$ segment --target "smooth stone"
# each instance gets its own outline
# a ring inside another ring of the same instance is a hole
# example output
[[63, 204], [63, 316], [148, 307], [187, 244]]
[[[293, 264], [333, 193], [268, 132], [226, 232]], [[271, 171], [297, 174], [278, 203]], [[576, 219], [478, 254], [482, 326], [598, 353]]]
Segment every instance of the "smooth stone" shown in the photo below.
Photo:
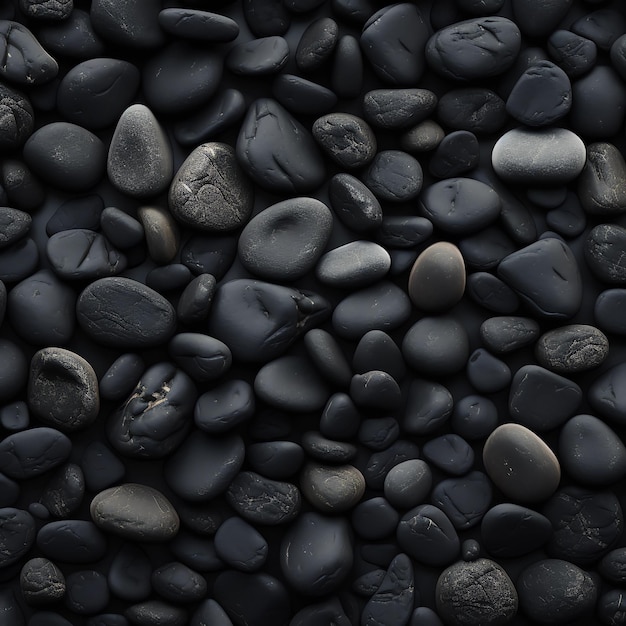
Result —
[[466, 265], [473, 270], [483, 271], [493, 269], [499, 264], [502, 259], [511, 254], [517, 249], [517, 245], [508, 235], [504, 230], [497, 225], [491, 225], [478, 232], [460, 240], [458, 246]]
[[27, 511], [11, 507], [0, 508], [0, 568], [5, 568], [17, 562], [25, 555], [29, 552], [35, 541], [36, 528], [35, 523], [35, 519]]
[[363, 97], [363, 112], [365, 119], [376, 127], [389, 130], [405, 128], [419, 123], [426, 119], [435, 110], [437, 103], [437, 97], [431, 90], [419, 88], [390, 88], [370, 90]]
[[290, 604], [290, 596], [283, 582], [264, 572], [250, 573], [231, 571], [220, 572], [215, 580], [214, 589], [214, 598], [225, 610], [231, 620], [250, 626], [275, 626], [288, 624], [291, 617]]
[[71, 453], [72, 443], [66, 435], [55, 429], [47, 427], [35, 427], [5, 436], [0, 443], [0, 471], [8, 477], [19, 480], [31, 478], [41, 475], [63, 463]]
[[290, 50], [288, 42], [282, 36], [275, 35], [238, 43], [232, 47], [225, 58], [225, 66], [234, 74], [240, 76], [264, 76], [279, 73], [288, 60]]
[[177, 333], [168, 344], [168, 351], [172, 360], [176, 363], [194, 380], [201, 383], [215, 380], [219, 378], [229, 370], [232, 363], [232, 356], [228, 347], [217, 339], [201, 333]]
[[4, 84], [0, 86], [0, 100], [2, 103], [2, 111], [0, 115], [0, 144], [4, 149], [11, 150], [21, 147], [32, 133], [34, 129], [34, 111], [31, 103], [27, 95], [18, 90]]
[[316, 70], [323, 66], [330, 58], [337, 44], [339, 36], [339, 26], [331, 17], [323, 17], [313, 21], [307, 26], [299, 40], [295, 53], [295, 59], [296, 65], [299, 70], [304, 72]]
[[30, 229], [32, 220], [31, 216], [26, 212], [8, 207], [0, 207], [0, 249], [7, 247], [14, 243], [27, 234]]
[[151, 580], [153, 590], [162, 598], [167, 601], [178, 603], [184, 603], [197, 601], [203, 599], [207, 593], [207, 582], [203, 576], [182, 563], [174, 561], [163, 565], [155, 569], [152, 573]]
[[578, 384], [556, 373], [534, 364], [527, 364], [518, 369], [513, 378], [510, 389], [508, 407], [511, 417], [518, 423], [534, 431], [548, 431], [560, 426], [575, 414], [583, 399], [583, 392]]
[[488, 436], [483, 449], [483, 462], [488, 475], [496, 486], [508, 497], [520, 503], [540, 502], [550, 497], [558, 486], [561, 476], [560, 465], [556, 456], [544, 441], [527, 428], [519, 424], [508, 423], [499, 426]]
[[474, 452], [471, 446], [459, 434], [447, 434], [427, 441], [422, 448], [422, 454], [425, 460], [444, 472], [457, 476], [461, 476], [467, 473], [472, 467], [474, 463]]
[[470, 562], [457, 562], [447, 568], [440, 574], [436, 584], [435, 597], [437, 610], [445, 623], [451, 626], [465, 626], [475, 623], [493, 626], [499, 626], [510, 622], [517, 615], [518, 605], [518, 593], [511, 579], [503, 567], [493, 560], [481, 558]]
[[37, 546], [44, 556], [50, 559], [54, 562], [58, 561], [74, 564], [87, 564], [95, 562], [103, 558], [107, 550], [107, 543], [105, 535], [101, 532], [95, 524], [90, 521], [73, 519], [50, 522], [43, 525], [37, 533]]
[[22, 238], [15, 243], [1, 250], [0, 251], [0, 280], [6, 283], [16, 283], [25, 279], [37, 270], [40, 261], [39, 250], [34, 239], [28, 238]]
[[614, 284], [626, 284], [626, 262], [620, 252], [626, 240], [626, 228], [616, 224], [607, 223], [597, 225], [588, 232], [584, 245], [584, 257], [587, 265], [596, 278], [605, 283]]
[[463, 257], [458, 248], [452, 243], [442, 241], [431, 245], [420, 253], [412, 267], [408, 281], [408, 293], [414, 305], [419, 309], [428, 313], [445, 312], [455, 306], [462, 298], [465, 288], [465, 265]]
[[140, 73], [138, 68], [128, 61], [114, 58], [92, 58], [78, 64], [69, 70], [60, 82], [57, 93], [57, 108], [67, 120], [91, 130], [100, 130], [116, 124], [126, 108], [131, 105], [140, 84]]
[[123, 479], [126, 472], [126, 468], [120, 459], [104, 444], [95, 440], [85, 448], [80, 462], [83, 472], [87, 489], [91, 491], [99, 491], [112, 486]]
[[363, 86], [364, 74], [364, 63], [359, 40], [355, 37], [347, 34], [340, 36], [335, 49], [333, 66], [331, 72], [331, 86], [332, 90], [339, 98], [350, 99], [357, 98], [360, 94]]
[[[344, 388], [348, 386], [352, 377], [352, 371], [346, 357], [342, 351], [338, 341], [329, 332], [319, 328], [313, 328], [306, 333], [303, 338], [304, 344], [308, 355], [320, 374], [326, 379], [326, 381], [337, 387]], [[332, 420], [332, 416], [328, 416], [328, 419]]]
[[400, 150], [382, 150], [375, 155], [369, 166], [362, 175], [362, 180], [380, 201], [396, 203], [409, 201], [417, 197], [422, 188], [423, 174], [419, 161], [409, 154]]
[[542, 208], [549, 209], [553, 209], [558, 207], [564, 203], [568, 197], [568, 191], [567, 187], [555, 187], [553, 188], [531, 188], [526, 191], [526, 196], [530, 202]]
[[160, 27], [168, 33], [177, 37], [211, 43], [225, 43], [235, 40], [241, 31], [235, 20], [221, 14], [197, 9], [173, 8], [164, 8], [159, 12], [158, 19]]
[[488, 397], [477, 395], [468, 395], [455, 402], [450, 421], [454, 432], [464, 438], [472, 441], [484, 439], [489, 436], [498, 425], [499, 421], [498, 410], [494, 402]]
[[180, 295], [176, 309], [178, 320], [184, 324], [191, 325], [206, 321], [209, 314], [211, 304], [216, 288], [216, 278], [206, 272], [195, 277], [189, 282]]
[[215, 437], [195, 429], [167, 461], [163, 471], [166, 482], [175, 494], [189, 502], [201, 502], [211, 500], [226, 490], [241, 468], [244, 462], [245, 450], [243, 442], [237, 434], [231, 434], [220, 437]]
[[626, 388], [623, 384], [626, 376], [626, 364], [619, 363], [609, 368], [594, 380], [588, 388], [587, 395], [587, 399], [592, 408], [602, 417], [606, 418], [618, 424], [622, 424], [626, 422], [626, 398], [623, 393]]
[[503, 355], [533, 344], [540, 337], [540, 328], [538, 323], [531, 318], [516, 316], [495, 316], [487, 319], [480, 325], [480, 337], [487, 348], [493, 353]]
[[498, 176], [505, 182], [528, 185], [561, 185], [571, 182], [581, 174], [587, 158], [585, 145], [578, 135], [567, 129], [553, 127], [536, 129], [520, 127], [508, 131], [497, 140], [492, 150], [492, 166]]
[[179, 529], [180, 521], [175, 509], [166, 497], [159, 491], [149, 486], [135, 483], [125, 483], [99, 492], [93, 499], [90, 506], [90, 513], [94, 522], [100, 529], [128, 540], [142, 542], [155, 542], [168, 541], [176, 535]]
[[460, 130], [447, 134], [437, 146], [429, 164], [429, 170], [432, 175], [442, 179], [460, 176], [469, 172], [478, 165], [480, 156], [480, 147], [475, 134], [469, 131]]
[[567, 245], [559, 239], [548, 237], [523, 248], [506, 257], [499, 265], [497, 271], [498, 276], [522, 298], [531, 311], [543, 318], [567, 319], [576, 314], [581, 306], [582, 298], [582, 280], [575, 256]]
[[329, 514], [348, 511], [354, 507], [361, 499], [365, 491], [365, 480], [363, 475], [358, 469], [351, 465], [332, 466], [309, 462], [304, 467], [300, 476], [300, 487], [302, 493], [312, 506], [324, 513]]
[[561, 374], [571, 374], [595, 368], [601, 365], [608, 358], [609, 348], [609, 342], [606, 336], [599, 330], [593, 326], [582, 324], [572, 324], [548, 331], [541, 336], [535, 345], [535, 355], [539, 364], [551, 370]]
[[410, 623], [410, 626], [443, 626], [443, 622], [439, 618], [437, 613], [433, 609], [423, 606], [415, 609], [412, 614]]
[[242, 124], [236, 143], [236, 156], [242, 168], [258, 185], [272, 192], [296, 194], [307, 193], [317, 189], [323, 182], [326, 170], [322, 156], [311, 134], [275, 100], [268, 98], [259, 98], [251, 104]]
[[231, 88], [218, 91], [204, 107], [176, 121], [173, 128], [175, 140], [181, 145], [194, 147], [214, 139], [221, 133], [230, 128], [242, 119], [246, 110], [246, 106], [243, 94], [239, 90]]
[[66, 584], [65, 605], [72, 613], [80, 615], [91, 615], [99, 612], [105, 609], [109, 601], [109, 593], [105, 576], [96, 570], [81, 570], [70, 573], [66, 578]]
[[576, 78], [586, 73], [595, 65], [597, 58], [597, 47], [595, 43], [589, 39], [581, 36], [568, 30], [563, 30], [559, 29], [552, 32], [547, 41], [546, 47], [551, 57], [566, 73], [571, 79]]
[[622, 15], [618, 12], [609, 8], [610, 9], [599, 9], [591, 12], [573, 22], [571, 26], [572, 31], [593, 41], [602, 51], [609, 51], [613, 44], [623, 33], [626, 28], [626, 21]]
[[[623, 79], [626, 74], [626, 38], [622, 34], [612, 44], [609, 52], [610, 54], [610, 60], [613, 67], [620, 75]], [[594, 46], [593, 42], [589, 42]]]
[[149, 271], [146, 277], [146, 285], [158, 292], [165, 292], [178, 291], [185, 288], [192, 278], [192, 274], [188, 267], [179, 263], [171, 263], [160, 267], [156, 267]]
[[164, 344], [174, 334], [176, 322], [176, 313], [169, 301], [155, 291], [135, 280], [123, 277], [105, 277], [92, 282], [79, 295], [76, 307], [76, 311], [79, 324], [86, 334], [99, 343], [109, 346], [119, 347], [126, 350], [130, 349], [152, 347]]
[[513, 12], [517, 23], [523, 34], [531, 38], [543, 38], [548, 36], [566, 16], [572, 4], [572, 0], [552, 0], [548, 2], [538, 2], [535, 0], [513, 0], [512, 4]]
[[456, 529], [463, 530], [474, 527], [479, 524], [483, 516], [489, 508], [492, 500], [492, 488], [490, 480], [483, 472], [473, 471], [461, 477], [450, 478], [437, 483], [432, 492], [431, 501], [446, 514]]
[[377, 143], [375, 134], [367, 122], [358, 116], [346, 113], [330, 113], [319, 118], [313, 123], [311, 132], [314, 138], [327, 155], [343, 169], [352, 170], [360, 168], [370, 163], [377, 153]]
[[118, 4], [109, 0], [97, 0], [92, 5], [90, 11], [90, 19], [95, 30], [107, 43], [137, 50], [153, 50], [163, 45], [165, 37], [158, 23], [158, 15], [161, 9], [161, 3], [151, 0], [147, 2], [140, 8], [131, 3]]
[[150, 459], [161, 458], [173, 452], [182, 442], [186, 436], [191, 425], [191, 418], [197, 395], [196, 387], [189, 376], [169, 362], [161, 362], [151, 366], [143, 372], [134, 390], [118, 409], [110, 414], [106, 427], [107, 435], [114, 448], [125, 456]]
[[420, 564], [433, 567], [441, 567], [449, 565], [459, 557], [460, 543], [456, 530], [445, 513], [435, 506], [428, 504], [423, 504], [409, 510], [402, 518], [397, 528], [396, 537], [400, 548], [410, 557]]
[[407, 364], [420, 373], [432, 376], [447, 376], [460, 371], [465, 365], [469, 356], [469, 340], [466, 330], [455, 318], [447, 316], [427, 316], [423, 317], [412, 325], [406, 333], [402, 342], [402, 352]]
[[385, 623], [406, 624], [414, 608], [415, 587], [413, 566], [410, 558], [405, 554], [401, 553], [396, 556], [391, 563], [380, 585], [363, 609], [361, 620], [365, 624]]
[[[381, 225], [377, 232], [377, 238], [380, 244], [387, 248], [391, 255], [395, 252], [394, 248], [402, 250], [415, 248], [418, 245], [427, 241], [432, 234], [434, 229], [433, 224], [430, 220], [424, 217], [415, 215], [402, 216], [398, 215], [387, 215], [383, 217]], [[417, 257], [417, 253], [415, 253], [415, 260]], [[409, 251], [413, 253], [414, 249]]]
[[51, 561], [42, 557], [37, 557], [31, 559], [24, 564], [20, 572], [20, 589], [27, 604], [34, 607], [56, 602], [64, 596], [65, 592], [65, 577], [59, 568]]
[[607, 580], [618, 585], [623, 585], [625, 578], [625, 567], [626, 549], [622, 547], [620, 548], [616, 548], [607, 553], [599, 562], [597, 568], [600, 574]]
[[102, 57], [106, 52], [104, 43], [95, 32], [88, 12], [75, 6], [70, 14], [66, 19], [56, 22], [42, 22], [38, 29], [37, 37], [39, 41], [50, 54], [61, 55], [70, 59], [86, 60], [92, 58]]
[[410, 153], [427, 153], [435, 149], [441, 142], [445, 136], [445, 132], [437, 122], [431, 119], [427, 119], [407, 130], [401, 135], [399, 144], [402, 149]]
[[347, 173], [337, 173], [330, 179], [328, 190], [330, 203], [334, 212], [344, 225], [356, 233], [363, 233], [373, 230], [381, 225], [383, 217], [382, 209], [379, 201], [369, 188], [357, 178]]
[[322, 202], [313, 198], [301, 197], [288, 199], [266, 208], [248, 222], [239, 237], [238, 256], [243, 266], [250, 272], [264, 279], [280, 282], [294, 280], [301, 277], [313, 268], [322, 254], [330, 238], [333, 225], [333, 217], [329, 208]]
[[422, 459], [410, 459], [399, 463], [390, 469], [384, 480], [384, 494], [387, 501], [398, 510], [408, 509], [424, 503], [425, 499], [431, 489], [433, 480], [430, 466]]
[[188, 626], [205, 626], [210, 623], [214, 626], [233, 626], [232, 622], [222, 607], [213, 599], [208, 599], [203, 601], [191, 617], [191, 620]]
[[490, 224], [499, 216], [501, 208], [501, 201], [495, 190], [485, 183], [469, 178], [452, 178], [437, 182], [426, 188], [420, 197], [420, 206], [422, 214], [443, 231], [456, 236], [464, 235], [481, 230]]
[[274, 35], [282, 35], [286, 33], [291, 23], [291, 15], [284, 3], [276, 0], [247, 0], [243, 5], [243, 14], [247, 25], [253, 34], [258, 37]]
[[341, 300], [333, 311], [332, 320], [333, 329], [341, 337], [347, 339], [358, 340], [367, 332], [373, 330], [381, 330], [388, 332], [397, 328], [407, 321], [411, 312], [411, 303], [405, 292], [390, 281], [384, 280], [372, 286], [357, 291]]
[[[384, 488], [385, 477], [392, 468], [403, 461], [419, 458], [419, 448], [415, 443], [402, 439], [398, 439], [394, 429], [390, 427], [389, 422], [387, 422], [378, 425], [378, 435], [383, 435], [378, 441], [386, 437], [388, 441], [388, 445], [381, 450], [378, 446], [374, 447], [374, 451], [367, 460], [367, 464], [363, 473], [366, 479], [367, 488], [380, 491]], [[384, 433], [381, 433], [381, 426]]]
[[293, 74], [280, 73], [274, 80], [272, 86], [272, 96], [291, 113], [318, 116], [329, 112], [336, 105], [338, 98], [334, 92], [322, 85]]
[[[601, 420], [591, 415], [578, 415], [568, 420], [562, 428], [559, 435], [559, 459], [564, 470], [575, 480], [577, 484], [595, 487], [600, 487], [616, 483], [626, 475], [626, 448], [617, 434]], [[598, 450], [602, 450], [602, 456], [598, 458]]]
[[273, 480], [285, 480], [294, 476], [300, 469], [304, 461], [305, 455], [303, 448], [297, 443], [289, 441], [270, 441], [251, 444], [246, 448], [246, 461], [253, 471]]
[[600, 215], [615, 216], [623, 214], [626, 203], [626, 193], [620, 183], [626, 175], [626, 162], [620, 150], [611, 143], [604, 142], [590, 143], [586, 150], [587, 158], [586, 163], [579, 178], [577, 190], [581, 204], [585, 212], [590, 215]]
[[332, 623], [338, 626], [348, 626], [352, 623], [346, 614], [338, 596], [333, 596], [330, 599], [308, 605], [296, 613], [290, 622], [290, 626], [321, 626], [327, 623]]
[[535, 510], [512, 503], [500, 503], [489, 509], [482, 518], [481, 525], [481, 531], [482, 543], [489, 554], [497, 558], [513, 558], [526, 555], [542, 547], [549, 539], [552, 534], [552, 527], [548, 519]]
[[592, 575], [566, 560], [556, 559], [543, 559], [528, 566], [520, 573], [517, 584], [519, 599], [519, 606], [522, 612], [535, 622], [542, 624], [565, 624], [575, 619], [591, 618], [596, 603], [598, 592], [597, 584]]
[[513, 65], [521, 46], [521, 34], [516, 24], [507, 18], [496, 16], [470, 19], [453, 24], [438, 31], [428, 41], [425, 51], [427, 63], [435, 72], [446, 78], [459, 81], [466, 81], [490, 78], [502, 74]]
[[169, 207], [174, 217], [184, 224], [204, 231], [215, 232], [223, 232], [235, 229], [246, 223], [252, 212], [254, 195], [252, 185], [237, 162], [234, 149], [227, 144], [219, 142], [209, 142], [195, 147], [175, 174], [169, 192]]
[[424, 48], [430, 34], [428, 22], [419, 7], [410, 3], [397, 3], [380, 9], [370, 17], [364, 25], [360, 38], [361, 47], [375, 74], [381, 81], [396, 86], [411, 86], [417, 84], [425, 69]]
[[626, 88], [620, 75], [609, 66], [597, 65], [590, 72], [574, 81], [572, 85], [572, 106], [569, 118], [569, 124], [572, 130], [586, 139], [595, 141], [609, 139], [623, 127], [626, 110]]
[[235, 260], [237, 252], [237, 238], [229, 234], [197, 234], [193, 234], [181, 247], [180, 254], [181, 262], [189, 268], [194, 275], [211, 274], [217, 282], [222, 279]]
[[70, 192], [82, 191], [92, 188], [101, 180], [105, 170], [106, 160], [106, 150], [102, 141], [87, 129], [72, 123], [59, 121], [50, 123], [41, 127], [32, 134], [24, 145], [23, 154], [25, 162], [30, 169], [46, 183]]
[[72, 626], [72, 623], [67, 620], [56, 612], [46, 611], [39, 611], [34, 614], [29, 621], [28, 626]]
[[113, 558], [107, 576], [108, 585], [111, 592], [121, 599], [130, 602], [139, 602], [148, 598], [152, 590], [151, 580], [152, 568], [151, 560], [144, 549], [131, 543], [126, 543]]
[[251, 471], [243, 471], [238, 474], [230, 484], [226, 492], [226, 499], [235, 512], [250, 523], [272, 526], [286, 524], [294, 520], [300, 512], [302, 498], [299, 489], [292, 483], [274, 480]]
[[565, 71], [550, 61], [543, 61], [529, 67], [518, 80], [508, 97], [506, 105], [507, 111], [515, 120], [527, 126], [536, 127], [548, 126], [567, 115], [572, 105], [572, 89], [570, 81]]
[[13, 50], [11, 56], [7, 55], [0, 69], [0, 77], [10, 82], [23, 86], [35, 86], [47, 83], [54, 79], [60, 70], [57, 62], [41, 45], [31, 30], [21, 23], [6, 19], [0, 19], [0, 40], [5, 51]]
[[448, 389], [441, 383], [416, 377], [410, 384], [406, 401], [404, 417], [402, 424], [405, 431], [413, 435], [420, 436], [429, 434], [436, 430], [446, 422], [452, 413], [454, 403], [452, 395]]
[[307, 512], [302, 515], [287, 532], [282, 541], [280, 551], [280, 564], [282, 572], [290, 586], [306, 596], [317, 596], [326, 595], [338, 589], [350, 572], [353, 561], [353, 547], [348, 524], [344, 518], [329, 517], [313, 512]]
[[348, 442], [336, 441], [323, 436], [319, 431], [307, 431], [302, 434], [301, 441], [302, 448], [308, 457], [323, 464], [344, 464], [349, 462], [357, 455], [357, 447]]
[[215, 548], [218, 555], [226, 564], [241, 571], [248, 572], [256, 571], [263, 567], [268, 555], [268, 544], [264, 537], [252, 526], [237, 516], [225, 520], [216, 532], [215, 539]]
[[353, 369], [356, 374], [360, 374], [377, 369], [387, 373], [400, 383], [406, 374], [406, 369], [400, 348], [388, 334], [379, 330], [372, 330], [365, 334], [360, 340], [353, 354], [352, 363]]
[[357, 594], [368, 598], [374, 595], [374, 594], [379, 587], [386, 574], [386, 570], [378, 568], [370, 571], [360, 576], [353, 582], [352, 589]]
[[492, 90], [482, 87], [465, 87], [448, 91], [439, 98], [437, 109], [438, 121], [453, 130], [462, 130], [472, 132], [479, 135], [484, 134], [490, 135], [500, 130], [506, 124], [507, 116], [504, 100]]
[[46, 247], [46, 254], [54, 272], [63, 280], [92, 280], [109, 276], [118, 275], [126, 269], [127, 263], [125, 255], [116, 250], [103, 235], [92, 230], [78, 228], [62, 231], [54, 234], [48, 239]]
[[68, 463], [56, 471], [48, 482], [42, 495], [38, 501], [44, 505], [51, 515], [58, 518], [67, 518], [76, 513], [82, 504], [85, 490], [85, 482], [82, 470], [80, 466], [73, 463]]
[[353, 439], [359, 431], [361, 424], [361, 416], [353, 401], [347, 393], [341, 392], [336, 392], [327, 401], [320, 418], [319, 426], [321, 434], [326, 437], [341, 441]]
[[400, 408], [402, 404], [402, 392], [397, 382], [391, 375], [386, 372], [378, 370], [374, 370], [359, 374], [355, 374], [352, 378], [350, 385], [349, 392], [356, 405], [371, 410], [392, 410]]
[[44, 188], [32, 171], [21, 160], [6, 158], [0, 165], [0, 183], [3, 188], [3, 200], [2, 204], [7, 204], [9, 198], [13, 207], [28, 212], [40, 207], [43, 203], [45, 198]]
[[117, 358], [110, 366], [100, 380], [99, 385], [100, 395], [103, 399], [115, 401], [120, 401], [126, 398], [133, 390], [145, 369], [145, 364], [143, 360], [139, 355], [132, 353], [126, 353]]
[[4, 401], [9, 400], [15, 397], [25, 389], [29, 374], [28, 364], [25, 356], [19, 346], [15, 343], [6, 339], [0, 339], [0, 351], [2, 354], [2, 361], [0, 364], [0, 401]]
[[466, 371], [468, 380], [473, 387], [477, 392], [482, 394], [495, 393], [504, 389], [509, 386], [511, 379], [511, 373], [510, 369], [506, 363], [493, 355], [484, 348], [477, 348], [470, 356], [467, 362]]
[[620, 598], [621, 593], [619, 589], [613, 589], [599, 595], [596, 606], [596, 612], [601, 623], [605, 624], [609, 624], [617, 622], [623, 618], [622, 600]]
[[183, 626], [187, 624], [188, 614], [185, 609], [171, 604], [158, 599], [154, 599], [131, 605], [124, 611], [124, 615], [132, 624], [136, 624], [141, 626], [151, 624], [155, 622], [169, 626]]
[[72, 197], [61, 204], [50, 218], [46, 224], [46, 233], [50, 238], [57, 233], [73, 229], [85, 229], [96, 231], [100, 230], [101, 218], [104, 208], [104, 203], [101, 197], [95, 193], [91, 195]]
[[351, 516], [351, 524], [358, 535], [362, 538], [370, 541], [383, 539], [394, 533], [399, 520], [399, 514], [390, 503], [383, 497], [378, 496], [361, 502], [353, 509]]
[[[26, 402], [19, 400], [4, 406], [0, 409], [0, 425], [8, 431], [15, 432], [23, 431], [30, 426], [30, 416]], [[9, 498], [12, 490], [7, 484], [7, 494]], [[11, 388], [15, 391], [15, 386]]]
[[194, 421], [197, 427], [208, 433], [217, 434], [228, 431], [252, 417], [255, 411], [255, 399], [252, 387], [246, 380], [234, 379], [222, 381], [210, 390], [199, 396], [194, 408]]

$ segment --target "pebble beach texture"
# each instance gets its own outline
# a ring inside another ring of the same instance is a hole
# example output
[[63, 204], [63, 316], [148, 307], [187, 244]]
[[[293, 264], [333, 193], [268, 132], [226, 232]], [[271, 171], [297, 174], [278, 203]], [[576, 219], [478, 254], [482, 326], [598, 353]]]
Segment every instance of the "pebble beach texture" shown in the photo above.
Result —
[[626, 468], [626, 11], [619, 0], [429, 0], [388, 4], [379, 0], [199, 0], [6, 0], [0, 3], [0, 626], [458, 626], [611, 625], [624, 623]]

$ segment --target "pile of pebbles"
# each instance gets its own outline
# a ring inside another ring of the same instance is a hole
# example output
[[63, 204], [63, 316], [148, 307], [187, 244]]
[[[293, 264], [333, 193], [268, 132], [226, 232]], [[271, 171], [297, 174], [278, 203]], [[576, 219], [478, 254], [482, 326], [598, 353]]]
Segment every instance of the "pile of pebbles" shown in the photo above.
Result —
[[443, 0], [385, 4], [379, 0], [3, 0], [0, 14], [0, 622], [12, 626], [493, 626], [505, 624], [617, 624], [626, 621], [626, 535], [624, 531], [626, 460], [626, 12], [620, 0]]

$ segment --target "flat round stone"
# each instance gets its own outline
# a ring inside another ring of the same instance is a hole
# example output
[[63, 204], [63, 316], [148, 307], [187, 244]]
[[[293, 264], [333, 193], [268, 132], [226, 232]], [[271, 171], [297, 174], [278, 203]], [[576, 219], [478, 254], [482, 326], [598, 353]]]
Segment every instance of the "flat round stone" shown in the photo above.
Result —
[[268, 555], [269, 546], [264, 537], [252, 526], [237, 516], [233, 516], [222, 523], [215, 534], [215, 548], [218, 555], [225, 563], [241, 571], [252, 572], [260, 569], [264, 565]]
[[159, 491], [149, 486], [135, 483], [125, 483], [100, 492], [93, 499], [90, 506], [90, 514], [95, 524], [101, 529], [129, 540], [143, 542], [153, 542], [168, 541], [176, 535], [179, 529], [180, 521], [175, 509], [166, 497]]
[[419, 459], [411, 459], [401, 462], [391, 468], [385, 477], [384, 484], [384, 492], [386, 500], [394, 507], [401, 510], [414, 507], [424, 502], [432, 486], [432, 472], [426, 461]]
[[365, 491], [365, 480], [362, 473], [352, 465], [324, 465], [312, 462], [305, 465], [300, 475], [300, 486], [302, 494], [315, 508], [327, 514], [342, 512], [352, 509], [361, 499]]
[[538, 323], [531, 318], [516, 316], [498, 316], [489, 318], [482, 323], [480, 329], [480, 335], [481, 339], [489, 350], [496, 354], [506, 354], [534, 343], [540, 335], [540, 327]]

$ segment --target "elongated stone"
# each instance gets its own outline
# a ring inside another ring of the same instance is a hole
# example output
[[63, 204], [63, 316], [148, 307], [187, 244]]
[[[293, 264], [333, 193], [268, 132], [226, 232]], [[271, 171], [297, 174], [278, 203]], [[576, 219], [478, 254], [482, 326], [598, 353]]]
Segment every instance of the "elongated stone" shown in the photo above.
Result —
[[613, 144], [605, 142], [598, 142], [587, 145], [586, 154], [586, 162], [578, 182], [578, 194], [583, 208], [589, 215], [620, 215], [626, 211], [626, 191], [620, 183], [626, 175], [626, 162], [621, 152]]

